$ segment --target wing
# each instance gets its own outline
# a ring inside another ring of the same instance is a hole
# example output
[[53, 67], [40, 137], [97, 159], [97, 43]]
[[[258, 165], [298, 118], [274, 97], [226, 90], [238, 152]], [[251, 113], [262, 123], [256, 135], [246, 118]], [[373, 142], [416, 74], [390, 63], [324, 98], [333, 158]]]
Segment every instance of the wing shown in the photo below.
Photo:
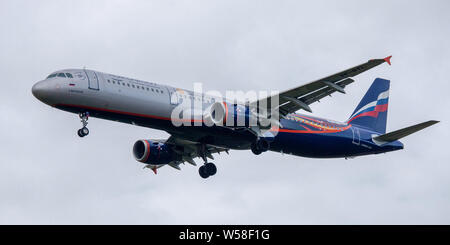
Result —
[[[355, 80], [350, 78], [386, 62], [390, 65], [391, 64], [390, 60], [392, 56], [382, 59], [374, 59], [362, 64], [324, 78], [306, 84], [280, 93], [278, 95], [279, 99], [278, 108], [282, 116], [292, 113], [301, 109], [311, 112], [312, 111], [309, 105], [335, 92], [345, 93], [344, 88]], [[267, 108], [276, 108], [276, 105], [272, 106], [270, 101], [277, 95], [258, 101], [256, 105], [253, 103], [255, 107], [260, 104], [267, 104]]]
[[194, 159], [200, 157], [206, 162], [207, 158], [214, 159], [213, 154], [218, 153], [225, 152], [229, 155], [229, 149], [215, 146], [207, 144], [201, 144], [200, 142], [196, 142], [183, 139], [179, 137], [173, 135], [167, 139], [163, 139], [151, 140], [153, 141], [168, 144], [172, 149], [172, 150], [180, 156], [178, 159], [171, 162], [168, 165], [178, 170], [182, 170], [179, 165], [187, 162], [192, 165], [196, 166]]

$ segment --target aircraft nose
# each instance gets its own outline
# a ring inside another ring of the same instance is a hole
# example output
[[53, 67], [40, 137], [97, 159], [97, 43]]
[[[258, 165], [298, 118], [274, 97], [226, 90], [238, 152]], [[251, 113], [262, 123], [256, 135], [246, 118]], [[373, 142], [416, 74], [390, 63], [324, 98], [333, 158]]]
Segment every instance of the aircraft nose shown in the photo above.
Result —
[[50, 92], [50, 88], [48, 83], [45, 81], [39, 81], [41, 82], [37, 82], [32, 88], [32, 94], [38, 99], [42, 101], [45, 101], [46, 97], [48, 96]]

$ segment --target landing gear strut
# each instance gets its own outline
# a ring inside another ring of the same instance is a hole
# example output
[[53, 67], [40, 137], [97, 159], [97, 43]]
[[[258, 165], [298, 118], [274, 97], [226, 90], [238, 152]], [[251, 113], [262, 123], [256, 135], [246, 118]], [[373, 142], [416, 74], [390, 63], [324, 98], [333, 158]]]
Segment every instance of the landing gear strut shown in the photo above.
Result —
[[84, 137], [88, 135], [89, 134], [89, 130], [86, 126], [88, 125], [89, 112], [82, 112], [84, 113], [79, 113], [79, 116], [81, 120], [83, 126], [82, 128], [77, 131], [79, 137]]
[[199, 173], [201, 177], [205, 179], [211, 176], [214, 176], [217, 172], [217, 168], [214, 163], [210, 162], [207, 162], [207, 159], [206, 148], [204, 144], [203, 143], [200, 149], [200, 155], [204, 161], [204, 165], [199, 168]]

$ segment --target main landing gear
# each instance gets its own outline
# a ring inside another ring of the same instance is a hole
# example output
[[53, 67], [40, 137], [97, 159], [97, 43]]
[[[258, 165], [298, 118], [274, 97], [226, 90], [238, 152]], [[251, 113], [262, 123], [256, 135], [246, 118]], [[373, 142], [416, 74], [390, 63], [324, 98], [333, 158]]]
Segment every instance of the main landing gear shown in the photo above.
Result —
[[217, 168], [214, 163], [208, 162], [207, 161], [207, 154], [209, 154], [210, 158], [213, 158], [210, 153], [207, 153], [206, 147], [203, 143], [200, 148], [200, 155], [204, 161], [204, 165], [199, 168], [199, 173], [202, 178], [205, 179], [211, 176], [214, 176], [217, 172]]
[[216, 164], [210, 163], [205, 163], [205, 165], [201, 166], [199, 169], [199, 173], [201, 177], [205, 179], [216, 174], [217, 173], [217, 169], [215, 165]]
[[258, 139], [253, 143], [251, 145], [251, 150], [255, 155], [259, 155], [264, 152], [268, 151], [270, 145], [268, 141], [264, 139]]
[[79, 116], [81, 120], [83, 126], [82, 128], [77, 131], [79, 137], [84, 137], [88, 135], [89, 134], [89, 130], [86, 126], [88, 125], [89, 112], [82, 112], [84, 113], [79, 113]]

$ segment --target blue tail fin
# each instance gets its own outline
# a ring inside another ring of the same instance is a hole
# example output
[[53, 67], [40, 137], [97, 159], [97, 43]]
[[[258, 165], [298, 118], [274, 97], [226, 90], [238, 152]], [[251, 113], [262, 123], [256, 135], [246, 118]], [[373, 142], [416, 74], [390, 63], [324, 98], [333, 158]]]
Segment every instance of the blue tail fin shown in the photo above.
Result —
[[388, 108], [389, 91], [390, 81], [388, 80], [377, 78], [373, 83], [365, 95], [348, 120], [347, 123], [356, 125], [364, 127], [383, 134], [386, 133], [387, 114]]

